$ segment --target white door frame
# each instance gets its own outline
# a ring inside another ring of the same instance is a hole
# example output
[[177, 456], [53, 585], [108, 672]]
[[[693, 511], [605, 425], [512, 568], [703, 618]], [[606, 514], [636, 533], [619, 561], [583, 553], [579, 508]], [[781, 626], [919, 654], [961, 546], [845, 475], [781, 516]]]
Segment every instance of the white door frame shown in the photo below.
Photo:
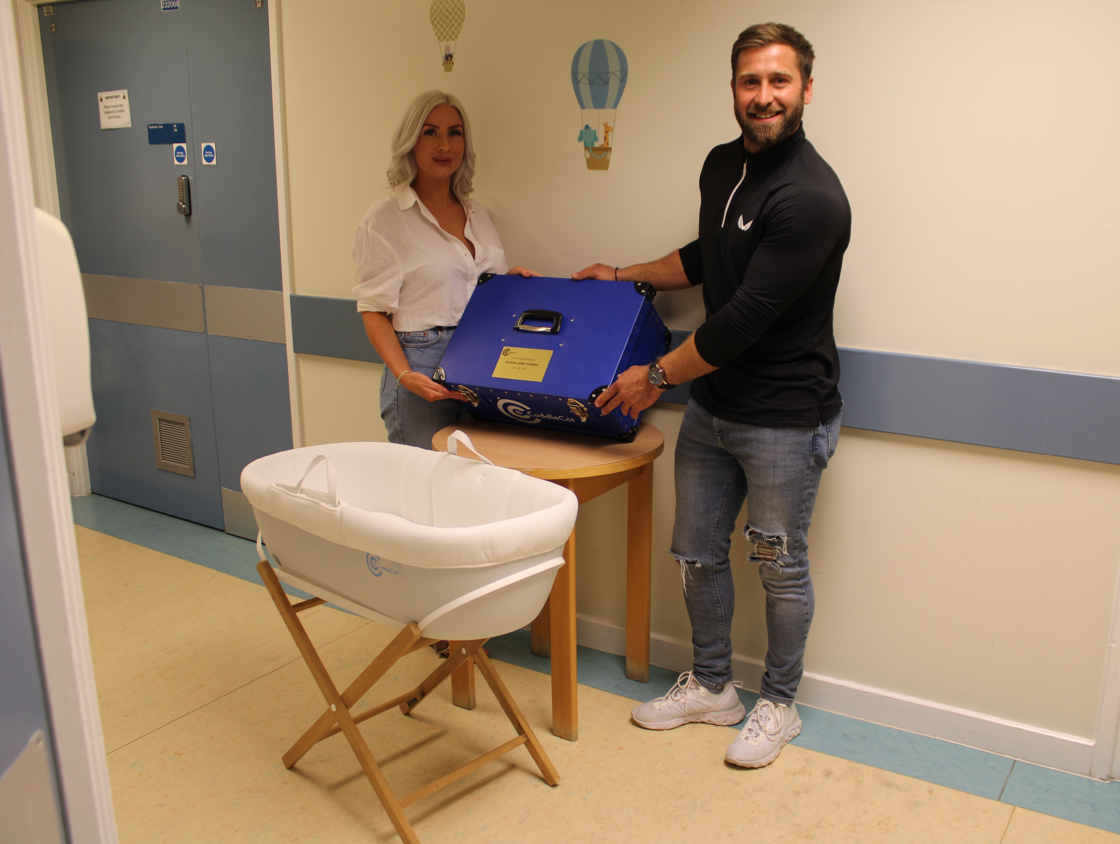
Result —
[[293, 290], [292, 267], [290, 199], [288, 191], [283, 69], [281, 0], [271, 0], [268, 5], [274, 141], [282, 283], [293, 447], [305, 446], [303, 431], [301, 389], [298, 365], [293, 348], [290, 296]]
[[[45, 306], [40, 283], [33, 214], [34, 205], [25, 106], [17, 53], [16, 14], [24, 24], [27, 7], [17, 2], [0, 12], [0, 251], [12, 257], [0, 264], [0, 360], [20, 524], [39, 645], [64, 812], [71, 844], [113, 844], [117, 838], [68, 490]], [[24, 54], [30, 46], [21, 40]]]
[[1090, 776], [1099, 779], [1120, 779], [1120, 710], [1120, 579], [1118, 579], [1117, 595], [1114, 604], [1105, 668], [1105, 672], [1094, 747], [1090, 763]]

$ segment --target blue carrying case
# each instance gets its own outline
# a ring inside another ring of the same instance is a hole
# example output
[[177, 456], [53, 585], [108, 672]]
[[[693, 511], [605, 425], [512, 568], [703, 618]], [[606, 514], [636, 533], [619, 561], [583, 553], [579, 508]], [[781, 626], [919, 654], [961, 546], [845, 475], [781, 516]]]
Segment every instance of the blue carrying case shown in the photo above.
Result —
[[670, 334], [651, 303], [656, 292], [646, 283], [512, 276], [486, 274], [480, 278], [436, 372], [435, 379], [469, 397], [465, 407], [473, 418], [522, 426], [632, 440], [639, 422], [618, 410], [604, 416], [593, 401], [623, 371], [633, 365], [646, 365], [669, 350]]

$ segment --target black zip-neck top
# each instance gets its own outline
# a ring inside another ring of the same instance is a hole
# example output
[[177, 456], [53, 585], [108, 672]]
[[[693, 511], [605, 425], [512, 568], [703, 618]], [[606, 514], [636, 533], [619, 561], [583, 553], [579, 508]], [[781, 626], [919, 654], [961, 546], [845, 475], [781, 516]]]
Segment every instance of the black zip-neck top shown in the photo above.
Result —
[[814, 426], [831, 418], [840, 408], [838, 355], [833, 334], [833, 306], [844, 254], [850, 240], [851, 210], [838, 177], [807, 140], [802, 126], [792, 137], [756, 155], [745, 152], [741, 137], [711, 150], [700, 175], [701, 202], [698, 239], [679, 250], [687, 277], [693, 285], [703, 284], [706, 320], [693, 335], [700, 357], [719, 369], [692, 381], [691, 396], [717, 418], [770, 427]]

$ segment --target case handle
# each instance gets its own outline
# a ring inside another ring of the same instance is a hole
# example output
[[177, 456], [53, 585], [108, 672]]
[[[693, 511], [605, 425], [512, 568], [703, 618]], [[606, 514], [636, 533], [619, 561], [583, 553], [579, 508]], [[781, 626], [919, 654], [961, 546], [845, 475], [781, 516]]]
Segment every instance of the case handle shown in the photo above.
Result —
[[[563, 318], [561, 313], [549, 310], [527, 310], [522, 313], [514, 326], [515, 330], [538, 333], [559, 334]], [[524, 324], [527, 319], [543, 320], [552, 322], [552, 326], [533, 326]]]

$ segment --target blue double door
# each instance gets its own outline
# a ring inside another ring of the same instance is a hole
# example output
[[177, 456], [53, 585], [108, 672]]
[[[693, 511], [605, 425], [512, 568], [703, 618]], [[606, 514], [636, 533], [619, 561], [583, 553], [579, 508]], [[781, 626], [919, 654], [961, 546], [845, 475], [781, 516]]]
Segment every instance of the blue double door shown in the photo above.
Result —
[[[255, 0], [82, 0], [39, 8], [62, 219], [71, 232], [87, 288], [97, 423], [87, 446], [93, 492], [218, 528], [224, 527], [240, 492], [240, 471], [251, 459], [293, 446], [284, 333], [267, 2], [258, 7]], [[194, 477], [156, 467], [152, 409], [189, 418]], [[180, 176], [189, 182], [191, 214], [179, 214]], [[120, 128], [125, 101], [131, 126]]]

